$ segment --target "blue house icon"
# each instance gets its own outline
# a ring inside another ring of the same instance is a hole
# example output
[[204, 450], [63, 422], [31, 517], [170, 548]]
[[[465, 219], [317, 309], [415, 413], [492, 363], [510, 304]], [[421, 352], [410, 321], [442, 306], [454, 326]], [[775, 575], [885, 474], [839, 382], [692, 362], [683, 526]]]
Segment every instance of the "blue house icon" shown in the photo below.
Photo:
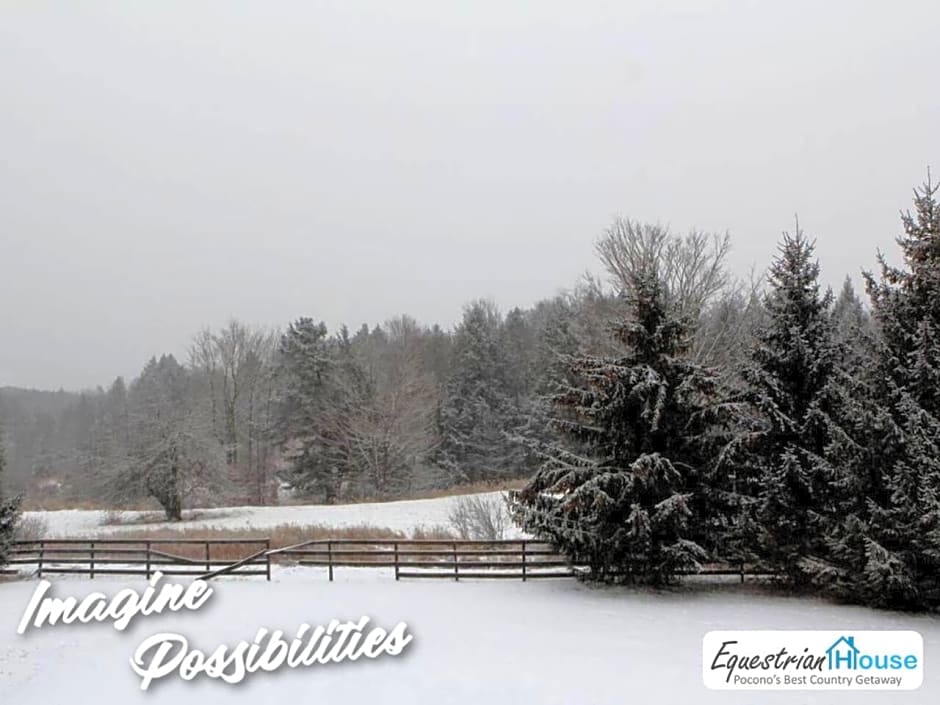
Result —
[[843, 667], [849, 670], [854, 670], [857, 666], [857, 659], [860, 650], [854, 645], [854, 636], [840, 636], [826, 651], [828, 662], [828, 668], [831, 670], [836, 670]]

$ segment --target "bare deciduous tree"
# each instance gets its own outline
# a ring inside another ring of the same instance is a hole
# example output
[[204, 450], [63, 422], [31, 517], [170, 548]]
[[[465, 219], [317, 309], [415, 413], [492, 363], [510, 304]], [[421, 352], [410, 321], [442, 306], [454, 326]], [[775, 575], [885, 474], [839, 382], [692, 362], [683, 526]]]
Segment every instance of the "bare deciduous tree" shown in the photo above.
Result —
[[596, 251], [611, 277], [614, 285], [624, 294], [629, 295], [645, 282], [658, 281], [663, 288], [667, 304], [675, 308], [693, 324], [697, 323], [709, 302], [731, 282], [724, 263], [730, 250], [730, 236], [706, 233], [694, 230], [684, 237], [673, 234], [665, 225], [641, 223], [620, 217], [615, 220], [596, 244]]
[[453, 501], [449, 515], [449, 522], [451, 527], [461, 539], [474, 540], [503, 540], [512, 523], [507, 510], [505, 500], [476, 495], [460, 496]]
[[189, 373], [171, 356], [164, 356], [159, 359], [152, 359], [129, 390], [129, 417], [131, 443], [122, 454], [112, 458], [108, 488], [115, 500], [131, 499], [147, 496], [153, 497], [163, 508], [169, 520], [180, 520], [184, 506], [207, 502], [222, 486], [223, 454], [204, 409], [195, 396]]
[[691, 352], [693, 359], [698, 363], [717, 369], [721, 377], [730, 384], [738, 377], [744, 364], [755, 333], [763, 318], [764, 310], [761, 300], [763, 279], [752, 274], [750, 280], [736, 282], [721, 292], [703, 312], [696, 333]]
[[388, 341], [384, 356], [371, 365], [372, 395], [353, 418], [349, 426], [350, 438], [356, 457], [363, 467], [368, 483], [380, 494], [399, 494], [411, 481], [414, 470], [422, 466], [436, 442], [434, 419], [439, 395], [432, 376], [421, 369], [420, 331], [413, 319], [403, 317], [386, 323]]
[[320, 442], [333, 455], [341, 471], [344, 494], [394, 496], [403, 493], [412, 483], [416, 470], [423, 467], [436, 441], [434, 423], [439, 393], [431, 374], [421, 369], [421, 331], [414, 319], [403, 317], [385, 323], [377, 340], [359, 340], [360, 345], [339, 351], [330, 394], [324, 396], [329, 400], [321, 415]]
[[264, 504], [271, 493], [270, 450], [267, 440], [273, 403], [273, 359], [277, 338], [276, 333], [232, 320], [216, 334], [207, 328], [195, 337], [190, 348], [190, 364], [202, 377], [213, 429], [225, 448], [227, 465], [242, 482], [253, 501]]

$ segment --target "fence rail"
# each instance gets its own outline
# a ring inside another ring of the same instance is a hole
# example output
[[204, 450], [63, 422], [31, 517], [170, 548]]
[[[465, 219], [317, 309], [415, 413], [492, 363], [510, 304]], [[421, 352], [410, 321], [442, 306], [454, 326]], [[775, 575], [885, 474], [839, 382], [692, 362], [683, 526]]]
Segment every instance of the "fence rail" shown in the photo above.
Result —
[[[271, 562], [325, 568], [329, 581], [334, 581], [336, 569], [355, 568], [390, 569], [396, 579], [506, 579], [527, 580], [577, 577], [589, 571], [586, 567], [573, 564], [545, 542], [531, 539], [485, 540], [423, 539], [317, 539], [271, 550], [269, 538], [183, 539], [155, 539], [90, 538], [86, 539], [44, 539], [14, 542], [8, 562], [12, 568], [2, 572], [17, 572], [18, 568], [34, 566], [38, 577], [54, 574], [78, 574], [93, 577], [105, 575], [143, 575], [148, 578], [158, 571], [169, 576], [189, 576], [208, 579], [223, 575], [262, 576], [271, 581]], [[747, 576], [763, 576], [767, 573], [745, 565], [711, 565], [694, 575], [739, 577], [742, 584]]]
[[222, 539], [150, 539], [92, 538], [86, 539], [43, 539], [14, 542], [7, 562], [17, 570], [16, 566], [25, 567], [34, 566], [39, 578], [53, 574], [76, 574], [87, 575], [91, 578], [104, 575], [143, 575], [148, 578], [157, 571], [166, 575], [200, 577], [219, 568], [229, 568], [228, 574], [244, 576], [263, 576], [270, 581], [270, 538]]
[[336, 568], [392, 568], [396, 580], [438, 578], [458, 580], [462, 578], [487, 579], [522, 579], [568, 578], [576, 574], [564, 557], [543, 542], [531, 540], [448, 540], [426, 539], [400, 540], [318, 539], [275, 550], [270, 553], [297, 565], [327, 567], [328, 579], [333, 581]]

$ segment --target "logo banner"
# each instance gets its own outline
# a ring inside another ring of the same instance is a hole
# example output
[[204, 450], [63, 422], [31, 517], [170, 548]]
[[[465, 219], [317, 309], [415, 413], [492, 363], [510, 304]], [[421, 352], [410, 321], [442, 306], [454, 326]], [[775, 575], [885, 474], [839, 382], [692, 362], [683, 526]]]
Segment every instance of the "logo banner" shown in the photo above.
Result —
[[911, 690], [919, 688], [923, 681], [923, 639], [919, 633], [912, 631], [711, 631], [703, 639], [703, 681], [707, 688], [726, 690]]

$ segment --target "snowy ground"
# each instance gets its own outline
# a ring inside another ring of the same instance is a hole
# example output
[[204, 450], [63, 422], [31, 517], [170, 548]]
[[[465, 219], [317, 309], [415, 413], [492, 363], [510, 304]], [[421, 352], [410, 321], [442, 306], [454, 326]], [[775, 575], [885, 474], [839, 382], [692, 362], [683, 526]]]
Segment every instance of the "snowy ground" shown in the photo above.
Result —
[[[83, 537], [104, 533], [168, 527], [177, 528], [202, 528], [243, 529], [247, 531], [261, 531], [281, 525], [311, 525], [315, 524], [342, 527], [364, 524], [408, 532], [419, 526], [429, 527], [448, 524], [448, 515], [457, 497], [445, 498], [345, 505], [314, 505], [267, 507], [237, 507], [197, 510], [199, 519], [173, 523], [135, 523], [144, 515], [155, 514], [151, 512], [117, 512], [124, 524], [104, 525], [108, 512], [92, 510], [70, 510], [35, 512], [25, 512], [26, 517], [38, 517], [45, 521], [47, 528], [44, 534], [50, 538]], [[500, 500], [501, 493], [495, 492], [479, 496]]]
[[[746, 586], [699, 586], [654, 594], [615, 588], [592, 588], [570, 580], [535, 582], [395, 582], [388, 571], [339, 569], [332, 584], [319, 569], [275, 567], [273, 583], [251, 578], [217, 580], [212, 601], [197, 613], [170, 614], [139, 619], [124, 633], [106, 624], [58, 626], [16, 635], [16, 625], [37, 583], [33, 580], [0, 583], [0, 702], [59, 704], [90, 697], [102, 705], [122, 703], [237, 702], [253, 703], [316, 702], [404, 704], [452, 703], [593, 705], [727, 703], [736, 704], [940, 703], [940, 648], [940, 618], [903, 615], [834, 605], [820, 601], [769, 596]], [[923, 688], [910, 692], [716, 692], [701, 686], [701, 642], [705, 632], [721, 629], [914, 629], [924, 636], [926, 669]], [[204, 651], [253, 638], [258, 628], [283, 629], [289, 639], [301, 623], [326, 624], [332, 619], [355, 620], [364, 615], [386, 628], [404, 620], [416, 639], [403, 656], [249, 675], [240, 685], [229, 685], [202, 677], [188, 683], [173, 675], [143, 694], [128, 661], [141, 641], [157, 632], [179, 632]], [[346, 526], [368, 524], [404, 531], [446, 523], [454, 498], [340, 506], [248, 507], [202, 510], [199, 519], [174, 526], [240, 529], [257, 533], [282, 524]], [[104, 511], [42, 512], [50, 536], [81, 536], [165, 526], [161, 524], [103, 525]], [[55, 583], [56, 594], [80, 596], [94, 590], [111, 594], [127, 586], [144, 587], [143, 580], [95, 580], [62, 578]], [[127, 512], [131, 521], [141, 513]]]
[[[0, 583], [0, 703], [59, 705], [86, 698], [100, 704], [196, 702], [394, 704], [436, 703], [593, 705], [727, 703], [735, 705], [798, 703], [837, 705], [844, 703], [940, 703], [940, 619], [892, 614], [813, 601], [771, 597], [729, 585], [721, 589], [701, 587], [657, 594], [584, 586], [573, 581], [519, 582], [399, 582], [368, 571], [346, 571], [330, 584], [313, 571], [297, 568], [277, 570], [274, 583], [246, 579], [215, 582], [216, 594], [200, 612], [141, 618], [122, 634], [107, 624], [56, 626], [17, 636], [16, 626], [36, 582]], [[926, 672], [923, 688], [910, 692], [857, 692], [747, 693], [708, 691], [701, 684], [701, 639], [708, 630], [745, 628], [836, 629], [916, 629], [924, 635]], [[290, 635], [301, 623], [326, 624], [331, 618], [356, 619], [365, 614], [384, 627], [406, 620], [415, 639], [403, 656], [251, 675], [237, 686], [201, 678], [188, 683], [172, 676], [143, 694], [128, 659], [143, 639], [158, 632], [180, 632], [204, 650], [252, 638], [259, 627], [282, 628]], [[73, 580], [56, 582], [57, 594], [78, 596], [94, 589], [111, 593], [134, 582]]]

